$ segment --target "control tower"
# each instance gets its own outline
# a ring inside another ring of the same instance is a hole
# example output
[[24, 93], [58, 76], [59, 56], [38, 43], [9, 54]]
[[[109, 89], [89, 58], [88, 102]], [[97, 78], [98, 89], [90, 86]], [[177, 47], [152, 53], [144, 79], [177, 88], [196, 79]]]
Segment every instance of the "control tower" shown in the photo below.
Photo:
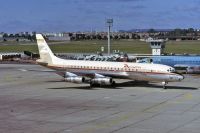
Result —
[[163, 53], [165, 46], [165, 42], [167, 42], [162, 39], [158, 39], [160, 40], [148, 40], [147, 43], [148, 41], [152, 50], [152, 55], [159, 55], [163, 54]]

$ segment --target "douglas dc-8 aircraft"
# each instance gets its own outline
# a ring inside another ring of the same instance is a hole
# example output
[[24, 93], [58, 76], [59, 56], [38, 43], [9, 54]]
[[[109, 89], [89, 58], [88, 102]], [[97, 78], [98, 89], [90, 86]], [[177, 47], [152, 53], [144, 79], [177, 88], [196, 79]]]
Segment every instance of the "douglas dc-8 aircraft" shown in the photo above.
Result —
[[65, 81], [68, 82], [79, 83], [83, 83], [85, 82], [85, 78], [90, 78], [89, 82], [91, 87], [95, 86], [96, 85], [109, 85], [113, 86], [116, 82], [112, 80], [114, 79], [112, 78], [130, 79], [137, 81], [155, 81], [162, 82], [163, 88], [165, 88], [166, 84], [169, 82], [174, 82], [183, 80], [184, 78], [182, 75], [175, 73], [175, 69], [172, 67], [164, 65], [159, 64], [137, 63], [114, 62], [89, 61], [72, 60], [68, 60], [59, 58], [54, 55], [41, 34], [36, 34], [36, 36], [40, 57], [41, 58], [37, 60], [37, 63], [48, 68], [56, 70], [56, 73], [64, 77]]

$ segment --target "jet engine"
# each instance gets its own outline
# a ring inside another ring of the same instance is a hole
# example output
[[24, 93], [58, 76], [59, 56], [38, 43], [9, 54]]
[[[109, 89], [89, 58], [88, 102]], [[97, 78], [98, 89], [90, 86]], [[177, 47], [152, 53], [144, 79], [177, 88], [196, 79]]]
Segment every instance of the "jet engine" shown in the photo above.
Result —
[[64, 76], [64, 80], [67, 82], [77, 83], [81, 83], [85, 82], [85, 78], [77, 75], [73, 73], [67, 72], [66, 72]]
[[93, 78], [95, 79], [91, 79], [91, 84], [95, 84], [104, 85], [111, 85], [115, 82], [111, 79], [113, 78]]
[[77, 83], [81, 83], [85, 82], [85, 78], [84, 77], [80, 77], [79, 76], [75, 77], [66, 77], [64, 80], [67, 82]]

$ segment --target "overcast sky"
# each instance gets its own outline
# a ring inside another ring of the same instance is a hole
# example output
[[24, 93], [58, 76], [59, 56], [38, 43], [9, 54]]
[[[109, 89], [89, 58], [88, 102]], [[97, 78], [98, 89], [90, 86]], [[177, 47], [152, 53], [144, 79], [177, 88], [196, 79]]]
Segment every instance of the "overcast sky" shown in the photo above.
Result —
[[0, 31], [9, 32], [30, 31], [49, 32], [72, 31], [89, 31], [93, 30], [104, 31], [105, 29], [105, 22], [106, 18], [114, 18], [114, 24], [113, 29], [116, 30], [142, 29], [147, 28], [163, 29], [178, 28], [200, 28], [200, 0], [1, 0], [0, 9]]

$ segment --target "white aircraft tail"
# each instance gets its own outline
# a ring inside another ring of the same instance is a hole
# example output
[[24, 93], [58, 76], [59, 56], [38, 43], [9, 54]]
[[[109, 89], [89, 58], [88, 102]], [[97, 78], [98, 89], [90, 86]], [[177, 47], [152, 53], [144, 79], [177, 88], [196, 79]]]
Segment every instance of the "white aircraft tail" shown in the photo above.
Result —
[[36, 34], [37, 43], [40, 56], [40, 60], [39, 58], [38, 62], [52, 64], [55, 62], [56, 58], [56, 57], [51, 50], [47, 44], [45, 40], [41, 34]]

